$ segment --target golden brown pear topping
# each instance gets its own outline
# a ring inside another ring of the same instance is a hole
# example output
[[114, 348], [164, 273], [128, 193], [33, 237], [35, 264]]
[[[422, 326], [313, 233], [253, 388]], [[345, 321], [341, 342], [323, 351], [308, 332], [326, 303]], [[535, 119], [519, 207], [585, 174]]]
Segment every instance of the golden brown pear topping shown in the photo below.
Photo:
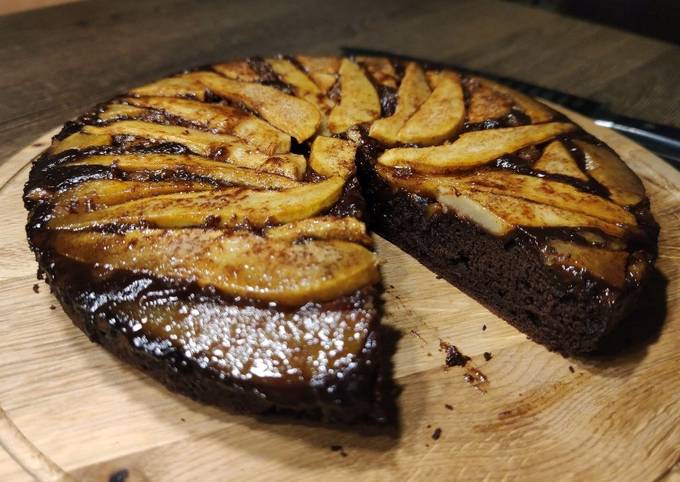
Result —
[[533, 167], [537, 170], [544, 171], [549, 173], [563, 175], [576, 178], [582, 180], [587, 181], [588, 179], [564, 145], [559, 141], [552, 141], [545, 149], [541, 157], [536, 162]]
[[146, 273], [165, 278], [196, 283], [201, 286], [213, 286], [225, 294], [297, 306], [310, 301], [325, 301], [349, 294], [364, 286], [378, 282], [379, 276], [375, 254], [360, 245], [344, 241], [309, 241], [294, 244], [284, 239], [268, 239], [249, 233], [228, 233], [216, 230], [182, 229], [178, 230], [145, 230], [116, 234], [93, 232], [74, 233], [60, 232], [54, 235], [54, 247], [58, 253], [81, 262], [97, 264], [109, 269]]
[[392, 116], [374, 121], [370, 128], [369, 135], [374, 138], [388, 144], [394, 144], [400, 142], [407, 142], [400, 135], [401, 129], [422, 104], [427, 100], [431, 93], [431, 90], [428, 84], [423, 70], [416, 64], [412, 62], [407, 65], [404, 76], [398, 91], [398, 101], [395, 112]]
[[[112, 104], [103, 114], [115, 107], [120, 111], [121, 106], [130, 109], [131, 106], [144, 107], [131, 114], [128, 110], [128, 115], [134, 117], [142, 117], [152, 115], [147, 109], [153, 109], [168, 114], [218, 133], [230, 134], [240, 138], [252, 145], [256, 149], [269, 154], [279, 154], [289, 152], [291, 144], [290, 136], [278, 130], [268, 123], [254, 116], [234, 107], [220, 104], [209, 104], [187, 99], [178, 99], [163, 97], [143, 97], [137, 98], [131, 97], [123, 100], [130, 105], [120, 104]], [[100, 114], [100, 118], [104, 119], [107, 117]]]
[[[63, 255], [86, 262], [213, 286], [227, 294], [294, 305], [349, 294], [379, 279], [365, 225], [354, 216], [338, 214], [355, 183], [357, 154], [376, 153], [377, 162], [370, 166], [391, 188], [425, 196], [437, 210], [453, 213], [492, 235], [505, 236], [521, 228], [557, 228], [569, 230], [580, 244], [550, 239], [544, 244], [546, 263], [587, 272], [615, 287], [623, 287], [627, 270], [629, 238], [642, 234], [635, 215], [627, 209], [646, 198], [641, 181], [612, 150], [585, 139], [575, 124], [559, 121], [556, 112], [538, 101], [495, 82], [445, 70], [425, 70], [416, 63], [369, 57], [346, 58], [297, 56], [225, 62], [139, 87], [98, 109], [79, 130], [54, 141], [47, 154], [60, 156], [53, 168], [101, 172], [104, 178], [78, 180], [55, 187], [37, 186], [27, 192], [27, 199], [51, 205], [46, 224]], [[381, 118], [381, 96], [387, 110], [396, 91], [394, 114]], [[498, 119], [514, 126], [495, 129]], [[101, 233], [116, 228], [124, 234]], [[154, 243], [169, 249], [153, 249]]]
[[576, 128], [573, 124], [556, 122], [544, 124], [466, 132], [450, 144], [424, 148], [396, 148], [387, 150], [384, 154], [379, 157], [378, 162], [386, 166], [409, 167], [419, 172], [439, 173], [476, 167], [486, 164], [504, 155], [516, 152], [523, 148], [550, 140], [556, 136], [574, 131]]
[[319, 174], [325, 177], [339, 176], [346, 179], [355, 174], [355, 155], [357, 147], [354, 142], [330, 137], [318, 136], [312, 144], [309, 161], [310, 167]]
[[580, 140], [573, 141], [584, 153], [586, 170], [592, 177], [609, 190], [611, 199], [622, 206], [632, 206], [637, 204], [645, 198], [645, 190], [641, 181], [633, 171], [612, 151], [605, 147], [599, 146]]
[[439, 74], [437, 84], [435, 88], [427, 99], [399, 131], [398, 135], [400, 142], [424, 145], [438, 144], [454, 135], [462, 125], [465, 114], [465, 105], [462, 87], [459, 76], [452, 72], [445, 71]]
[[349, 59], [343, 59], [339, 70], [340, 76], [341, 93], [340, 103], [334, 107], [330, 114], [328, 126], [332, 133], [341, 133], [355, 125], [372, 121], [378, 118], [381, 110], [379, 97], [373, 85], [359, 66]]
[[342, 178], [334, 177], [321, 182], [306, 184], [279, 191], [263, 191], [245, 188], [228, 188], [217, 191], [206, 191], [163, 195], [127, 202], [92, 212], [81, 214], [69, 214], [51, 219], [47, 225], [53, 229], [79, 230], [114, 225], [124, 226], [137, 225], [147, 225], [165, 228], [177, 228], [203, 226], [233, 228], [249, 226], [255, 227], [292, 222], [313, 216], [335, 204], [341, 195], [344, 182]]

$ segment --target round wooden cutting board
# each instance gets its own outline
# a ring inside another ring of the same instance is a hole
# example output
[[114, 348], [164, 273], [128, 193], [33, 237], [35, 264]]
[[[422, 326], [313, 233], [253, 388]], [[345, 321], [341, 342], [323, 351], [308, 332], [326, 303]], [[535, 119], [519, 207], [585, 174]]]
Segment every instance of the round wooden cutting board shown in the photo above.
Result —
[[[377, 239], [386, 289], [384, 323], [401, 332], [394, 358], [394, 378], [401, 387], [398, 427], [330, 426], [282, 417], [256, 418], [225, 413], [174, 394], [96, 346], [71, 324], [44, 283], [36, 280], [36, 264], [24, 238], [25, 212], [20, 199], [31, 159], [49, 143], [50, 132], [0, 166], [0, 203], [3, 212], [0, 239], [0, 438], [0, 481], [43, 480], [157, 481], [258, 480], [628, 480], [678, 480], [680, 452], [680, 173], [632, 142], [577, 115], [568, 115], [615, 148], [644, 181], [661, 229], [659, 275], [637, 311], [612, 340], [610, 353], [569, 360], [536, 344], [383, 239]], [[439, 340], [453, 344], [472, 359], [468, 366], [445, 369]]]

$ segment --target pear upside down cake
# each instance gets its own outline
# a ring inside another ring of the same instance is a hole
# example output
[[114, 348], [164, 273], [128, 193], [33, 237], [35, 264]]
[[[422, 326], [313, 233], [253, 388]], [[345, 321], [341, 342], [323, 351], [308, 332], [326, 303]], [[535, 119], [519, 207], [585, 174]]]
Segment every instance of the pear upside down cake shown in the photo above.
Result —
[[434, 66], [382, 58], [282, 57], [232, 61], [182, 73], [135, 89], [66, 124], [48, 149], [34, 161], [23, 199], [30, 213], [26, 232], [41, 270], [70, 318], [94, 341], [178, 391], [205, 402], [248, 412], [293, 411], [336, 420], [380, 417], [381, 347], [378, 258], [364, 223], [538, 342], [564, 354], [591, 352], [631, 308], [654, 267], [658, 231], [641, 181], [609, 147], [542, 103], [499, 84]]

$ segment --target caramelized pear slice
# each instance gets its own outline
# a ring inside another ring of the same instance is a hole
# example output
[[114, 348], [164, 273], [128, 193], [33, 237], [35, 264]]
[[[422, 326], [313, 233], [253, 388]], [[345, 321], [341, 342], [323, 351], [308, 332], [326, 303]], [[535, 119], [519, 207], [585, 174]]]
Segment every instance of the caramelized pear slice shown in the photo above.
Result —
[[123, 100], [134, 106], [155, 109], [201, 126], [219, 133], [230, 134], [244, 140], [258, 150], [268, 154], [282, 154], [290, 151], [291, 141], [290, 136], [278, 130], [265, 121], [234, 107], [213, 103], [209, 104], [186, 99], [177, 99], [162, 97], [141, 97], [139, 98], [127, 98]]
[[328, 127], [332, 133], [341, 133], [355, 125], [376, 120], [380, 115], [381, 109], [379, 97], [374, 87], [361, 68], [349, 59], [343, 59], [340, 68], [340, 77], [341, 95], [340, 104], [335, 106], [331, 111], [328, 122]]
[[204, 182], [176, 181], [167, 181], [153, 182], [130, 180], [112, 180], [107, 179], [87, 181], [82, 183], [70, 189], [58, 193], [54, 198], [54, 208], [53, 215], [57, 217], [72, 214], [88, 212], [129, 201], [165, 194], [184, 192], [212, 190], [217, 188], [212, 184]]
[[408, 120], [427, 99], [430, 95], [431, 91], [429, 87], [423, 71], [416, 63], [409, 63], [405, 69], [405, 73], [398, 91], [398, 101], [395, 112], [392, 116], [377, 120], [372, 123], [369, 132], [370, 136], [387, 144], [394, 144], [403, 141], [399, 136], [400, 130]]
[[141, 174], [146, 177], [151, 176], [163, 177], [170, 173], [174, 173], [179, 177], [188, 175], [223, 184], [263, 189], [283, 189], [297, 186], [301, 184], [287, 177], [269, 173], [259, 172], [254, 170], [225, 164], [225, 163], [207, 160], [198, 156], [149, 153], [142, 154], [108, 155], [99, 155], [91, 156], [72, 162], [68, 165], [98, 165], [109, 166], [128, 173]]
[[[94, 134], [125, 135], [146, 138], [154, 141], [175, 142], [184, 145], [197, 154], [225, 161], [243, 167], [257, 169], [298, 179], [302, 176], [306, 167], [306, 162], [303, 156], [295, 154], [284, 154], [273, 156], [254, 150], [237, 137], [223, 134], [216, 134], [194, 129], [131, 120], [117, 122], [100, 127], [90, 126], [85, 126], [82, 132]], [[272, 159], [273, 163], [266, 164]]]
[[93, 147], [110, 145], [112, 141], [111, 135], [105, 134], [89, 134], [81, 132], [77, 132], [61, 140], [55, 140], [49, 150], [49, 154], [57, 154], [72, 149], [78, 150]]
[[290, 60], [278, 58], [271, 58], [266, 61], [282, 81], [291, 86], [296, 96], [316, 106], [323, 112], [329, 111], [332, 106], [319, 87], [303, 72], [298, 69]]
[[150, 225], [163, 228], [178, 228], [208, 225], [212, 227], [232, 228], [246, 225], [257, 228], [267, 225], [288, 223], [313, 216], [335, 204], [341, 195], [344, 182], [341, 178], [335, 177], [318, 183], [311, 183], [280, 191], [262, 191], [245, 188], [228, 188], [218, 191], [171, 194], [127, 202], [89, 213], [68, 215], [51, 219], [48, 224], [48, 228], [76, 230], [113, 225]]
[[[377, 165], [376, 169], [379, 175], [395, 188], [399, 188], [438, 200], [442, 203], [441, 196], [450, 201], [448, 207], [466, 213], [465, 217], [484, 227], [488, 232], [501, 235], [509, 232], [516, 226], [543, 227], [593, 227], [620, 238], [630, 227], [619, 224], [623, 221], [616, 219], [617, 209], [612, 209], [613, 204], [600, 204], [596, 201], [598, 209], [592, 210], [615, 221], [608, 222], [592, 214], [588, 206], [582, 207], [569, 203], [569, 199], [579, 199], [584, 194], [588, 203], [593, 196], [576, 191], [570, 186], [564, 185], [565, 189], [557, 183], [553, 192], [550, 187], [538, 188], [532, 180], [525, 182], [529, 176], [514, 175], [519, 179], [507, 178], [507, 190], [501, 178], [485, 183], [469, 182], [474, 176], [459, 177], [447, 176], [422, 176], [418, 175], [400, 176], [392, 169]], [[628, 214], [625, 218], [635, 224], [635, 219]], [[512, 212], [509, 206], [513, 207], [518, 212]], [[504, 207], [503, 202], [507, 202], [508, 206]], [[534, 193], [534, 188], [540, 192]]]
[[449, 138], [458, 131], [462, 125], [465, 114], [465, 105], [462, 86], [458, 75], [452, 72], [445, 71], [440, 74], [436, 87], [428, 98], [398, 132], [398, 137], [402, 142], [426, 145], [431, 145], [439, 143]]
[[298, 56], [296, 59], [303, 67], [310, 77], [322, 91], [325, 94], [333, 87], [337, 80], [338, 76], [338, 71], [340, 67], [341, 59], [337, 57], [318, 57]]
[[436, 196], [437, 202], [444, 208], [444, 212], [452, 211], [457, 216], [472, 222], [480, 227], [485, 231], [497, 236], [502, 236], [511, 232], [516, 228], [513, 224], [474, 198], [461, 192], [444, 190]]
[[467, 84], [470, 86], [470, 95], [467, 114], [467, 122], [473, 124], [481, 123], [487, 120], [498, 119], [510, 113], [514, 102], [507, 96], [474, 80]]
[[[612, 202], [601, 197], [581, 191], [571, 185], [556, 181], [500, 170], [479, 172], [468, 176], [463, 176], [459, 179], [449, 178], [453, 185], [462, 183], [472, 188], [482, 191], [522, 198], [544, 204], [593, 216], [613, 224], [637, 225], [635, 217], [629, 212]], [[432, 182], [438, 182], [445, 183], [446, 177], [431, 177]]]
[[318, 136], [314, 141], [312, 145], [309, 160], [309, 164], [312, 169], [319, 174], [325, 177], [339, 176], [346, 179], [355, 173], [355, 166], [354, 162], [357, 147], [356, 144], [350, 141], [324, 136]]
[[568, 123], [556, 123], [474, 131], [462, 134], [455, 142], [445, 145], [422, 148], [397, 148], [389, 149], [379, 157], [378, 162], [386, 166], [409, 167], [417, 171], [436, 173], [475, 167], [485, 164], [498, 158], [505, 154], [509, 154], [532, 145], [547, 141], [559, 135], [567, 133], [576, 129], [575, 125]]
[[385, 86], [393, 88], [397, 88], [397, 75], [393, 65], [389, 59], [382, 57], [373, 57], [359, 56], [355, 59], [360, 65], [364, 67], [371, 77], [378, 83]]
[[582, 180], [587, 181], [588, 177], [583, 173], [574, 159], [564, 145], [559, 141], [552, 141], [545, 149], [542, 155], [534, 165], [534, 169], [554, 174], [564, 175]]
[[383, 166], [376, 166], [377, 173], [393, 186], [400, 187], [433, 198], [441, 191], [466, 191], [471, 190], [515, 197], [594, 217], [611, 224], [637, 226], [636, 218], [630, 213], [614, 203], [595, 195], [583, 192], [568, 184], [550, 180], [503, 171], [487, 171], [461, 176], [422, 176], [416, 174], [404, 177], [397, 175], [394, 170]]
[[217, 64], [212, 66], [215, 71], [230, 79], [246, 82], [255, 82], [259, 81], [259, 75], [250, 65], [247, 60], [235, 60], [229, 62]]
[[205, 100], [206, 88], [201, 79], [205, 72], [193, 72], [179, 76], [163, 79], [131, 90], [130, 93], [136, 96], [152, 96], [175, 97], [189, 97], [201, 100]]
[[265, 231], [266, 238], [278, 239], [292, 241], [297, 241], [307, 238], [329, 240], [341, 240], [355, 242], [369, 246], [372, 246], [372, 239], [366, 232], [365, 224], [353, 217], [320, 216], [306, 219], [270, 228]]
[[179, 230], [158, 230], [153, 229], [119, 234], [92, 232], [75, 233], [59, 232], [54, 237], [54, 248], [60, 254], [84, 263], [98, 264], [112, 270], [126, 270], [174, 280], [196, 283], [200, 286], [211, 286], [228, 295], [280, 303], [291, 306], [298, 306], [311, 301], [329, 301], [377, 282], [379, 278], [375, 254], [359, 244], [342, 241], [309, 241], [297, 244], [282, 240], [268, 239], [248, 233], [229, 234], [218, 230], [185, 229]]
[[586, 171], [597, 181], [609, 190], [612, 201], [622, 206], [632, 206], [637, 204], [645, 198], [645, 190], [641, 181], [633, 171], [612, 151], [604, 147], [595, 145], [585, 141], [573, 140], [574, 144], [584, 152]]
[[547, 265], [579, 269], [587, 271], [592, 275], [619, 289], [624, 287], [629, 254], [627, 251], [615, 251], [577, 244], [572, 242], [556, 239], [549, 241], [548, 247], [543, 254]]
[[[131, 105], [118, 103], [113, 103], [106, 106], [103, 111], [98, 114], [99, 119], [106, 122], [115, 120], [128, 119], [136, 118], [137, 119], [141, 118], [149, 114], [148, 110]], [[166, 98], [159, 97], [159, 98], [166, 99]]]
[[524, 113], [530, 117], [532, 123], [538, 123], [550, 121], [554, 118], [554, 112], [544, 104], [534, 99], [504, 85], [492, 81], [487, 79], [478, 78], [477, 80], [482, 84], [511, 98], [514, 102]]
[[257, 113], [275, 127], [293, 137], [299, 142], [303, 142], [314, 134], [321, 124], [321, 113], [315, 106], [303, 100], [283, 92], [273, 87], [259, 84], [242, 82], [225, 78], [213, 73], [205, 73], [201, 78], [205, 86], [211, 91], [220, 96], [236, 102], [240, 102]]
[[443, 190], [437, 198], [438, 202], [447, 208], [451, 209], [459, 215], [476, 223], [494, 235], [503, 235], [508, 233], [518, 226], [544, 228], [550, 227], [587, 228], [599, 229], [606, 233], [616, 237], [622, 237], [626, 231], [623, 227], [603, 221], [598, 218], [580, 213], [509, 196], [474, 190], [458, 191], [451, 191]]

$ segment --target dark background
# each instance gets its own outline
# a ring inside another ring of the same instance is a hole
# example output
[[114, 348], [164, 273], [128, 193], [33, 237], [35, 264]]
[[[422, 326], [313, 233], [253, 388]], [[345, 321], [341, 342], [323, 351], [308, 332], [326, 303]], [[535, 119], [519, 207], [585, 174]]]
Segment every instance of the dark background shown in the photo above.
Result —
[[680, 0], [508, 0], [515, 3], [538, 7], [571, 16], [607, 25], [680, 45]]

